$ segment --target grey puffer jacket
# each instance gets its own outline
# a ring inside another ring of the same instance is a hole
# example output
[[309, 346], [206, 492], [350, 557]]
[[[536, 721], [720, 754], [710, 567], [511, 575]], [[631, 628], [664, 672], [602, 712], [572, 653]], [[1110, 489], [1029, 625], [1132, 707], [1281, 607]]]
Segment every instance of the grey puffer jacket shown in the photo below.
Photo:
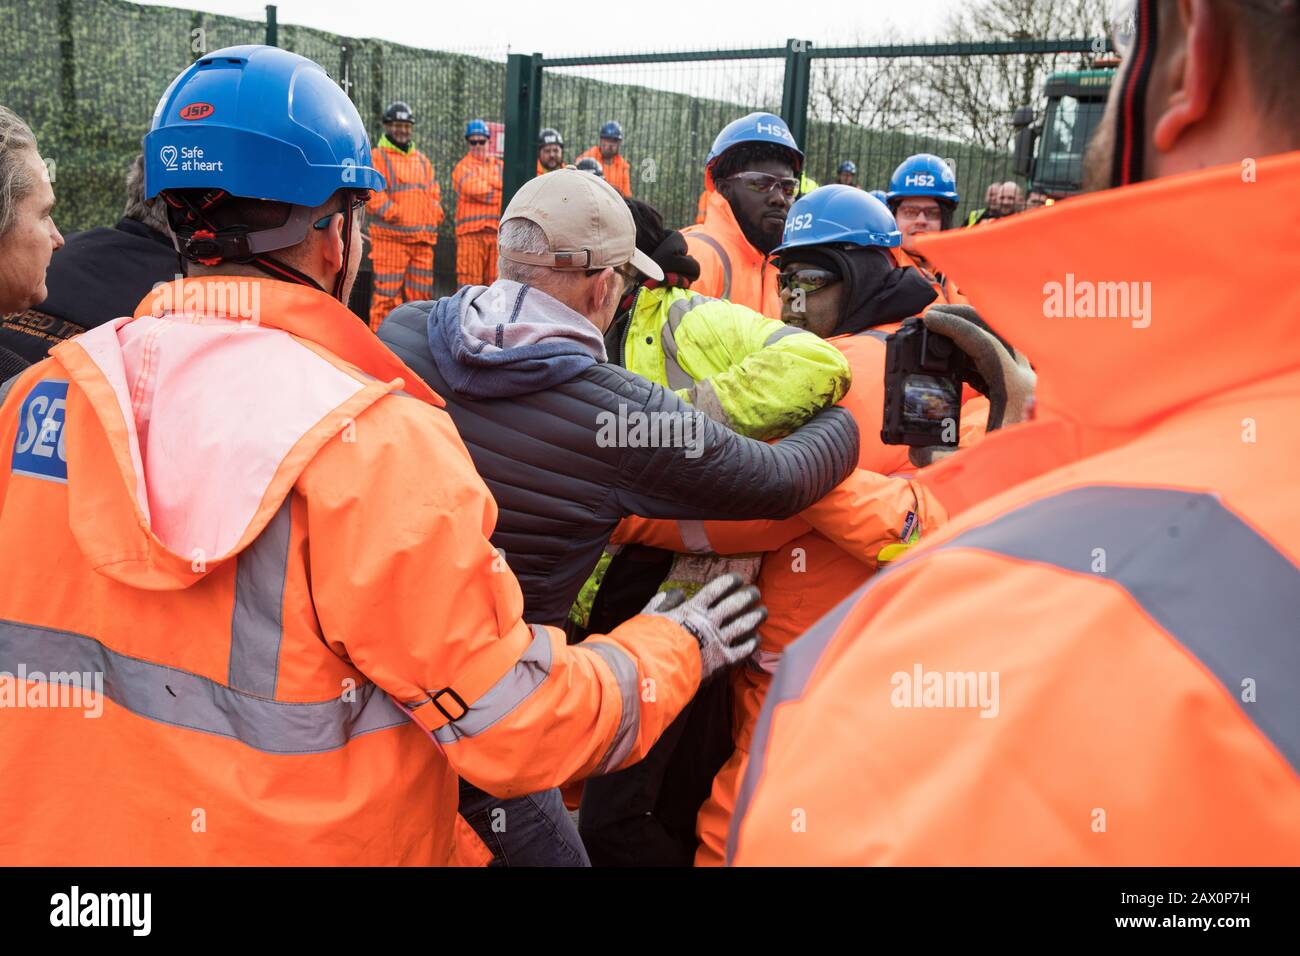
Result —
[[[813, 504], [853, 471], [858, 455], [858, 432], [851, 414], [831, 407], [785, 439], [771, 445], [741, 437], [687, 405], [672, 392], [605, 361], [603, 339], [585, 319], [537, 289], [502, 280], [489, 287], [465, 287], [449, 299], [405, 304], [389, 314], [379, 337], [441, 396], [477, 468], [500, 507], [493, 542], [521, 583], [529, 622], [560, 626], [618, 522], [627, 515], [676, 519], [784, 519]], [[431, 463], [429, 480], [437, 481], [436, 463]]]

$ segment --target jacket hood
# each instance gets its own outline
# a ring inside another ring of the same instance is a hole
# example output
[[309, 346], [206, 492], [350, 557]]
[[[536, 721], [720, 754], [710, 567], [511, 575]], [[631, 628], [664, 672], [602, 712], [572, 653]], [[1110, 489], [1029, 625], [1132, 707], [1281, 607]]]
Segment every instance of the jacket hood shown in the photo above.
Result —
[[97, 572], [131, 586], [155, 591], [186, 588], [237, 555], [260, 534], [309, 463], [327, 442], [338, 439], [365, 409], [390, 392], [404, 387], [415, 397], [438, 406], [442, 401], [374, 338], [356, 316], [322, 291], [272, 280], [235, 276], [191, 279], [160, 285], [142, 302], [135, 315], [112, 320], [53, 349], [54, 379], [67, 379], [65, 427], [69, 522], [80, 549]]
[[704, 223], [698, 225], [690, 226], [682, 231], [687, 237], [696, 231], [703, 231], [715, 236], [720, 236], [732, 240], [729, 244], [733, 253], [749, 264], [757, 265], [769, 257], [750, 243], [739, 223], [730, 204], [722, 194], [716, 191], [710, 191], [706, 202]]
[[[1233, 164], [1082, 196], [979, 226], [917, 239], [925, 257], [956, 280], [986, 321], [1027, 356], [1037, 370], [1036, 416], [1072, 424], [1087, 447], [1099, 448], [1193, 402], [1300, 366], [1300, 336], [1295, 335], [1295, 316], [1300, 313], [1300, 286], [1294, 281], [1296, 241], [1300, 233], [1300, 152], [1292, 152], [1241, 164]], [[1250, 224], [1247, 237], [1224, 234], [1214, 210], [1232, 209], [1235, 221]]]
[[445, 381], [457, 394], [476, 399], [505, 398], [538, 392], [572, 379], [592, 365], [607, 361], [604, 341], [599, 331], [584, 317], [538, 289], [509, 280], [499, 280], [490, 286], [466, 286], [452, 296], [432, 302], [407, 304], [401, 307], [426, 311], [429, 346], [433, 359]]

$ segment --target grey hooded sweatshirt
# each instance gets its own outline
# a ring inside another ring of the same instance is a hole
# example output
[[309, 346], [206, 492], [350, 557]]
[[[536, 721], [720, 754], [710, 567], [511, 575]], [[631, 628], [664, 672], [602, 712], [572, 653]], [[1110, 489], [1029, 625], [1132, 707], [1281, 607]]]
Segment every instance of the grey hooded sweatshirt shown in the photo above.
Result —
[[[807, 508], [849, 475], [858, 459], [858, 432], [852, 416], [842, 408], [828, 408], [781, 442], [769, 444], [741, 437], [683, 402], [673, 392], [606, 361], [603, 338], [587, 319], [536, 288], [501, 279], [489, 287], [465, 287], [446, 299], [405, 304], [389, 314], [378, 336], [447, 402], [447, 409], [500, 510], [492, 541], [521, 583], [529, 622], [563, 626], [569, 609], [619, 521], [627, 515], [675, 519], [785, 519]], [[430, 480], [437, 480], [437, 463], [430, 463]]]

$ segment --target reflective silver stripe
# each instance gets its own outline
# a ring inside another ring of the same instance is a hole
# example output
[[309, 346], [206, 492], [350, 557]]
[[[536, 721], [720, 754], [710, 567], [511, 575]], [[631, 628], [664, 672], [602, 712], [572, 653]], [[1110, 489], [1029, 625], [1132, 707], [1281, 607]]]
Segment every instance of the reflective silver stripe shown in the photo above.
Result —
[[454, 744], [460, 739], [481, 734], [510, 713], [533, 693], [549, 676], [552, 659], [552, 649], [549, 636], [542, 627], [532, 626], [533, 640], [515, 664], [490, 688], [470, 705], [462, 716], [434, 731], [434, 738], [444, 746]]
[[677, 521], [678, 529], [684, 546], [690, 553], [709, 553], [713, 550], [703, 521], [683, 519]]
[[409, 724], [411, 719], [376, 685], [368, 684], [355, 688], [355, 701], [338, 698], [306, 703], [279, 702], [240, 692], [200, 675], [116, 653], [93, 638], [71, 632], [0, 620], [0, 670], [15, 674], [21, 665], [28, 671], [103, 674], [104, 696], [141, 717], [171, 725], [226, 737], [263, 752], [277, 754], [306, 754], [337, 750], [359, 735]]
[[397, 180], [388, 151], [381, 148], [379, 151], [384, 161], [387, 174], [386, 181], [387, 192], [395, 186]]
[[669, 308], [667, 320], [661, 330], [661, 341], [665, 359], [665, 371], [669, 386], [674, 390], [690, 388], [695, 384], [695, 380], [682, 368], [679, 359], [679, 350], [675, 338], [675, 333], [687, 313], [698, 306], [717, 300], [703, 295], [692, 295], [673, 302]]
[[404, 183], [389, 188], [388, 193], [398, 193], [418, 189], [427, 189], [429, 184], [415, 183]]
[[[1293, 637], [1300, 614], [1300, 569], [1211, 495], [1166, 489], [1105, 486], [1072, 490], [1031, 504], [947, 542], [944, 547], [979, 548], [1023, 560], [1036, 561], [1121, 585], [1153, 620], [1196, 657], [1225, 687], [1235, 702], [1296, 769], [1300, 771], [1300, 642]], [[1252, 677], [1263, 689], [1255, 703], [1241, 704], [1242, 680]], [[1108, 572], [1092, 572], [1095, 548], [1105, 548]]]
[[732, 277], [731, 263], [728, 255], [724, 248], [714, 238], [703, 232], [695, 232], [690, 234], [692, 238], [698, 238], [714, 249], [720, 258], [723, 271], [724, 285], [720, 297], [725, 299], [730, 297]]
[[231, 688], [266, 698], [274, 698], [278, 672], [278, 655], [283, 632], [283, 599], [288, 560], [291, 524], [289, 495], [258, 537], [238, 555], [227, 682]]
[[[1141, 609], [1213, 674], [1241, 709], [1296, 770], [1300, 768], [1300, 643], [1294, 639], [1295, 622], [1300, 618], [1300, 569], [1210, 494], [1155, 488], [1097, 486], [1069, 490], [1031, 503], [963, 533], [935, 549], [971, 548], [1052, 566], [1121, 586]], [[809, 675], [841, 620], [867, 589], [898, 570], [880, 572], [785, 652], [785, 661], [773, 682], [755, 732], [751, 761], [737, 802], [728, 854], [762, 770], [773, 708], [802, 694]], [[1261, 689], [1255, 702], [1241, 701], [1242, 682], [1249, 677]], [[1104, 548], [1108, 569], [1104, 574], [1092, 571], [1096, 548]]]
[[495, 220], [500, 217], [496, 214], [484, 214], [460, 218], [456, 219], [456, 225], [460, 225], [476, 221], [491, 220]]
[[380, 206], [376, 212], [377, 215], [382, 215], [393, 206], [393, 200], [386, 199], [384, 203]]
[[610, 745], [593, 774], [603, 774], [618, 768], [627, 758], [635, 746], [639, 732], [640, 709], [639, 704], [637, 667], [631, 658], [618, 646], [605, 642], [597, 641], [578, 645], [576, 649], [590, 651], [599, 657], [611, 668], [619, 688], [622, 704], [620, 720]]
[[764, 343], [765, 348], [770, 346], [781, 339], [792, 335], [807, 334], [812, 334], [803, 329], [787, 325], [783, 325], [772, 333]]
[[391, 231], [401, 233], [411, 233], [429, 231], [433, 231], [432, 225], [397, 225], [389, 223], [376, 221], [372, 223], [371, 227], [372, 231], [380, 231], [378, 232]]
[[416, 276], [432, 278], [434, 275], [434, 270], [431, 268], [427, 269], [416, 267], [410, 267], [408, 270], [409, 274]]

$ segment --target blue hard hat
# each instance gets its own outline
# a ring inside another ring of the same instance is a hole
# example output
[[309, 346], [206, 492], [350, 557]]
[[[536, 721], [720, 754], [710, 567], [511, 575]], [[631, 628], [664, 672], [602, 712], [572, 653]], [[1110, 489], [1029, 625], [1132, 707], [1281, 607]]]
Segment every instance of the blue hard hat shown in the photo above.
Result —
[[874, 197], [884, 204], [887, 204], [887, 194], [882, 190], [877, 189], [873, 190], [870, 190], [868, 194]]
[[623, 130], [620, 124], [616, 121], [611, 120], [603, 125], [600, 130], [599, 138], [622, 141], [624, 137]]
[[168, 189], [221, 189], [233, 196], [276, 201], [309, 207], [318, 206], [339, 189], [384, 190], [386, 180], [371, 164], [370, 144], [361, 117], [343, 90], [313, 61], [281, 49], [256, 44], [226, 48], [200, 58], [173, 80], [156, 107], [144, 145], [146, 199]]
[[889, 209], [870, 194], [849, 185], [834, 184], [821, 187], [797, 200], [790, 209], [786, 219], [782, 245], [773, 250], [776, 255], [795, 248], [836, 244], [845, 244], [867, 247], [898, 247], [901, 242], [901, 234]]
[[474, 135], [479, 135], [490, 138], [490, 132], [486, 122], [481, 119], [475, 119], [468, 122], [465, 129], [464, 137], [467, 139]]
[[856, 175], [857, 171], [856, 165], [852, 160], [843, 161], [838, 168], [838, 173], [845, 173], [845, 172]]
[[955, 174], [949, 165], [941, 158], [932, 154], [920, 153], [905, 159], [895, 170], [890, 180], [887, 199], [890, 203], [907, 196], [929, 197], [945, 201], [955, 205], [960, 199], [956, 186]]
[[716, 159], [729, 149], [743, 143], [768, 143], [788, 148], [798, 156], [797, 171], [802, 168], [804, 156], [784, 120], [773, 114], [765, 112], [753, 112], [726, 125], [715, 138], [706, 160], [706, 166], [712, 165]]

